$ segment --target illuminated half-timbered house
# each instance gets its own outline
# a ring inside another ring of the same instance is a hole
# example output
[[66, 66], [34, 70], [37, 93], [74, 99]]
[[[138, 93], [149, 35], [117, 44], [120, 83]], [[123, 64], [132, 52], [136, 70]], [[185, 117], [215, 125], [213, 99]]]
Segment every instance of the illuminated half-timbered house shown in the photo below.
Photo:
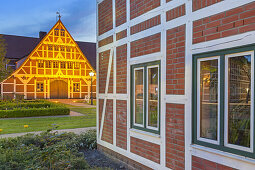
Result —
[[[48, 33], [43, 38], [41, 37], [40, 41], [30, 54], [16, 62], [16, 68], [10, 76], [1, 83], [1, 94], [3, 98], [15, 98], [18, 96], [24, 96], [25, 99], [59, 98], [85, 98], [86, 96], [90, 97], [91, 87], [91, 78], [89, 75], [90, 72], [96, 72], [78, 45], [74, 40], [61, 21], [59, 20]], [[94, 78], [92, 76], [92, 81], [93, 97], [96, 93], [96, 73]]]

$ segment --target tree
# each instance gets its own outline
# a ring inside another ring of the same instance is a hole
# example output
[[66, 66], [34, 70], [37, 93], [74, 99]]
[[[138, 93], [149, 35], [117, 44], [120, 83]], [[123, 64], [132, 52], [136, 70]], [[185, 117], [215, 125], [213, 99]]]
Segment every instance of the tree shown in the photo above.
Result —
[[7, 51], [7, 47], [6, 47], [7, 45], [4, 38], [3, 39], [3, 35], [0, 34], [0, 82], [1, 82], [6, 78], [8, 77], [12, 70], [11, 68], [6, 67], [6, 64], [10, 63], [9, 62], [9, 60], [5, 58]]

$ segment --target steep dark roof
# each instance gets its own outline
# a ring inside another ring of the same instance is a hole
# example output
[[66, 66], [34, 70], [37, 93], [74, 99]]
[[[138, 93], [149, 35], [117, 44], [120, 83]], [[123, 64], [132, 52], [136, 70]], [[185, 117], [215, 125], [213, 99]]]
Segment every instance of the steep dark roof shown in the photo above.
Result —
[[[8, 35], [3, 35], [3, 39], [4, 38], [7, 45], [7, 51], [6, 58], [11, 59], [21, 59], [26, 56], [28, 56], [40, 41], [40, 38], [26, 37], [22, 36]], [[81, 50], [89, 61], [92, 66], [92, 67], [96, 69], [96, 43], [84, 42], [77, 41], [77, 43]]]

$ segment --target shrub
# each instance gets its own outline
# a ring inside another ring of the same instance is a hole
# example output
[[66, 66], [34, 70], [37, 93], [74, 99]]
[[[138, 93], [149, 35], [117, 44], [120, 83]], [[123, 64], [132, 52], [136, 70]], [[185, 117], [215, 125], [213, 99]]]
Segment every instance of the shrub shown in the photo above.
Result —
[[0, 118], [8, 118], [25, 117], [48, 116], [63, 115], [67, 115], [70, 113], [70, 109], [65, 106], [65, 105], [58, 103], [52, 103], [47, 101], [39, 100], [38, 101], [20, 102], [14, 103], [16, 102], [2, 102], [0, 105]]
[[88, 169], [89, 167], [83, 156], [81, 150], [86, 149], [95, 148], [96, 138], [96, 131], [93, 130], [88, 132], [81, 135], [77, 135], [73, 133], [57, 133], [45, 132], [38, 135], [29, 134], [21, 137], [12, 138], [4, 139], [0, 139], [0, 169]]

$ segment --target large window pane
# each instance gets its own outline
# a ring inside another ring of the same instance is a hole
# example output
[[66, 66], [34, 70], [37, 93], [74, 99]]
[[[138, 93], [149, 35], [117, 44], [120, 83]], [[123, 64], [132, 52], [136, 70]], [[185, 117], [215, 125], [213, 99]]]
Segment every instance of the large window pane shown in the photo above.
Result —
[[250, 127], [251, 105], [251, 55], [246, 55], [248, 56], [244, 56], [232, 57], [228, 58], [228, 115], [228, 143], [233, 144], [246, 147], [250, 147]]
[[135, 124], [139, 124], [143, 125], [143, 120], [144, 104], [144, 82], [143, 75], [144, 73], [143, 69], [136, 69], [135, 72], [135, 103], [135, 115], [134, 119]]
[[158, 126], [158, 109], [159, 105], [158, 98], [159, 90], [158, 73], [158, 67], [151, 67], [153, 68], [148, 68], [148, 126], [157, 128]]
[[218, 94], [218, 80], [219, 82], [218, 73], [218, 62], [217, 58], [212, 60], [200, 61], [200, 92], [199, 96], [200, 104], [200, 137], [213, 140], [217, 140], [218, 138], [217, 134], [218, 130]]

